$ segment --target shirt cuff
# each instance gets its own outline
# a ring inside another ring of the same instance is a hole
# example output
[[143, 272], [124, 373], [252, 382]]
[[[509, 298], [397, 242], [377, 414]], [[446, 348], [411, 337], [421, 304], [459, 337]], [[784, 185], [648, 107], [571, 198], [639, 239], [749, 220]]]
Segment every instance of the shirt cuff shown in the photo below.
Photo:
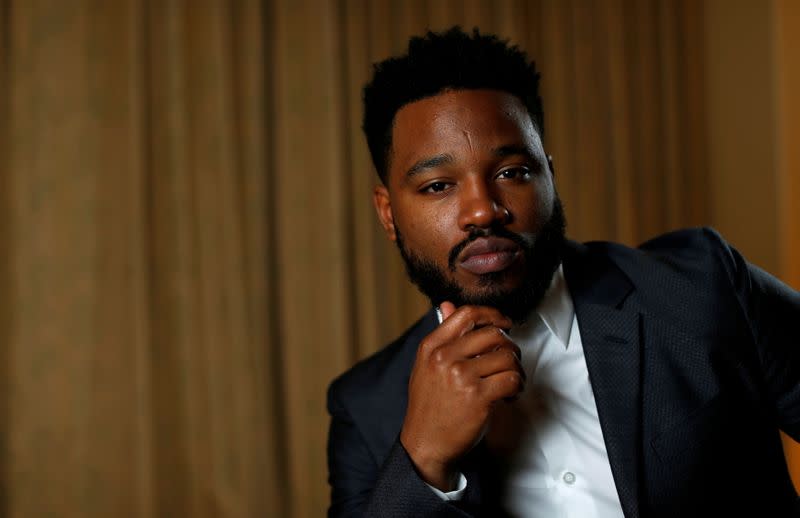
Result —
[[425, 484], [438, 496], [443, 500], [448, 501], [459, 501], [461, 500], [466, 489], [467, 484], [467, 480], [465, 476], [461, 473], [459, 473], [459, 478], [457, 486], [455, 490], [446, 493], [429, 484]]

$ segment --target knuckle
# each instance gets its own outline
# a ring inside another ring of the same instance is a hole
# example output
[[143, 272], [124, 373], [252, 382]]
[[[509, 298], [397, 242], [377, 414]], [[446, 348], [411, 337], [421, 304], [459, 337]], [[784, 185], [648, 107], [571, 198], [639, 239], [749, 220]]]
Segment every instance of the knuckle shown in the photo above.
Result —
[[421, 340], [420, 343], [418, 350], [418, 354], [422, 352], [428, 352], [435, 347], [432, 341], [427, 337]]
[[522, 388], [524, 382], [520, 373], [516, 371], [509, 372], [507, 377], [510, 388], [514, 390], [518, 390]]
[[452, 365], [449, 370], [451, 378], [458, 382], [464, 380], [465, 376], [465, 369], [462, 363], [457, 363]]
[[445, 363], [446, 359], [444, 352], [442, 348], [438, 348], [431, 353], [431, 361], [436, 365], [442, 366]]
[[462, 306], [464, 319], [474, 321], [477, 317], [479, 313], [479, 308], [475, 306]]
[[473, 399], [478, 396], [478, 386], [473, 383], [467, 383], [462, 386], [462, 391], [465, 396], [470, 399]]
[[507, 339], [503, 344], [504, 349], [517, 358], [521, 358], [521, 350], [519, 346], [513, 342]]
[[495, 345], [495, 349], [501, 349], [509, 346], [510, 342], [507, 337], [501, 329], [497, 327], [493, 326], [488, 326], [483, 329], [491, 343]]
[[516, 355], [517, 353], [516, 349], [517, 349], [515, 344], [505, 339], [501, 339], [496, 341], [495, 350], [501, 351], [512, 354]]

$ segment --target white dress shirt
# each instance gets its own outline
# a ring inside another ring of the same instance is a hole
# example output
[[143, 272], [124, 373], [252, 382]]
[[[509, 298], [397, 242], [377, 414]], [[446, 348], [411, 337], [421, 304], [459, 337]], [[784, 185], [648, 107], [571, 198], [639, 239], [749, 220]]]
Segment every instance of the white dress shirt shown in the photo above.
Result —
[[[535, 314], [525, 325], [511, 329], [512, 340], [522, 349], [522, 364], [528, 380], [524, 391], [515, 403], [501, 403], [498, 409], [512, 425], [504, 428], [517, 430], [513, 437], [505, 437], [495, 440], [509, 456], [510, 473], [505, 493], [504, 508], [514, 516], [525, 517], [603, 518], [623, 516], [612, 475], [583, 351], [582, 342], [573, 304], [560, 266]], [[442, 499], [459, 500], [466, 488], [466, 478], [461, 474], [456, 491], [445, 493], [431, 487]], [[492, 424], [485, 439], [492, 445]]]

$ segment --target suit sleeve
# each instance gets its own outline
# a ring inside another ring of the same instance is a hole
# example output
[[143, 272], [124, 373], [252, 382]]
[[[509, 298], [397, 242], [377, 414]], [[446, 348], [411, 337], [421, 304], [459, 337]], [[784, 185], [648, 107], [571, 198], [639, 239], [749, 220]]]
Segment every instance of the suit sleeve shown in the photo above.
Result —
[[771, 404], [777, 422], [781, 429], [794, 439], [800, 442], [800, 294], [768, 273], [749, 263], [733, 248], [724, 243], [717, 234], [712, 233], [722, 246], [722, 259], [741, 307], [747, 319], [758, 354], [766, 395]]
[[331, 486], [331, 505], [328, 512], [328, 517], [416, 517], [420, 516], [463, 517], [471, 516], [452, 504], [442, 500], [432, 492], [417, 474], [410, 459], [398, 439], [394, 444], [387, 458], [379, 466], [366, 444], [355, 422], [338, 399], [332, 386], [328, 393], [328, 410], [331, 416], [328, 445], [329, 482]]

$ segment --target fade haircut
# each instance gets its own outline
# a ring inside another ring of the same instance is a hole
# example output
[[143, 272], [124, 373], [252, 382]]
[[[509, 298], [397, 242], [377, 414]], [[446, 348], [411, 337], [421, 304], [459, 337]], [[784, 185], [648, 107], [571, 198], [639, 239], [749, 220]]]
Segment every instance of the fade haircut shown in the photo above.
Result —
[[363, 126], [372, 160], [381, 181], [386, 184], [391, 150], [393, 121], [397, 112], [406, 104], [447, 91], [469, 89], [493, 89], [513, 94], [523, 102], [539, 135], [543, 138], [543, 109], [539, 91], [539, 75], [534, 62], [530, 61], [524, 51], [493, 35], [481, 34], [476, 27], [470, 35], [455, 26], [441, 33], [428, 32], [424, 37], [411, 37], [406, 55], [387, 59], [374, 65], [372, 81], [365, 86], [363, 92], [364, 109]]

